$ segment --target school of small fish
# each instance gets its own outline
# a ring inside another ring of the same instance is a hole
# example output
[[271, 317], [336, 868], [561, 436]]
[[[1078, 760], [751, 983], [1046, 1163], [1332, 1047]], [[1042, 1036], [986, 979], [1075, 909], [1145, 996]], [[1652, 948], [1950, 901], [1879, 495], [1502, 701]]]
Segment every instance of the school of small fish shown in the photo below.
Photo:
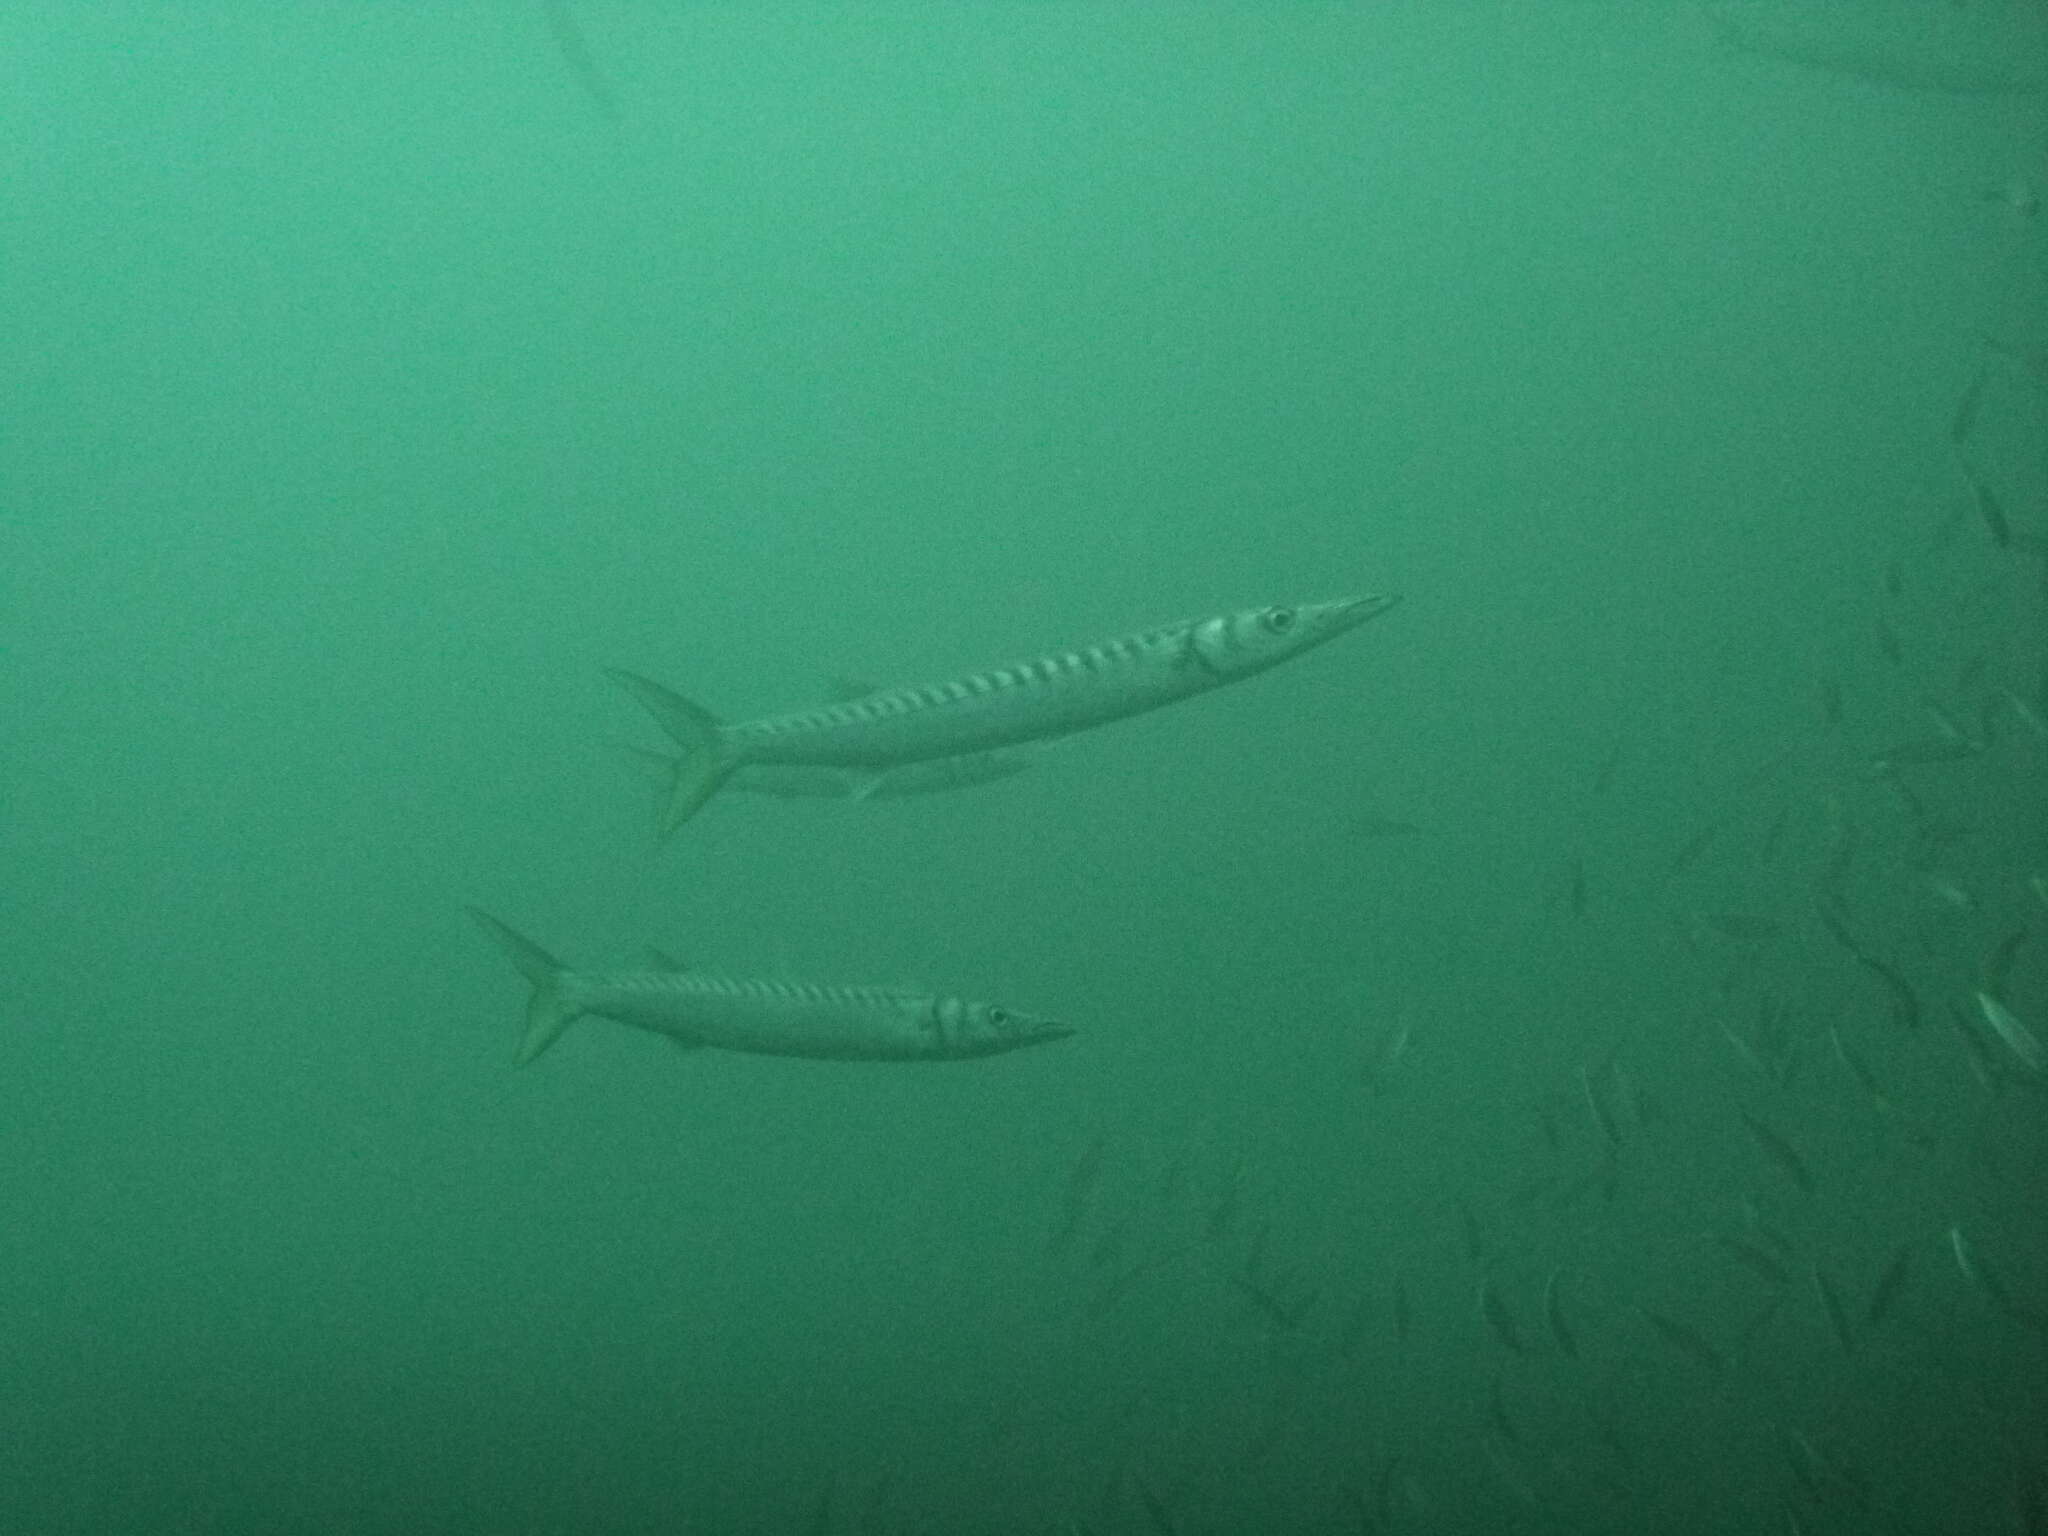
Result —
[[[1613, 1044], [1531, 1092], [1519, 1134], [1504, 1128], [1498, 1181], [1475, 1181], [1435, 1211], [1436, 1253], [1361, 1266], [1370, 1236], [1333, 1260], [1330, 1243], [1256, 1214], [1248, 1155], [1157, 1148], [1103, 1129], [1075, 1160], [1047, 1241], [1048, 1259], [1083, 1287], [1092, 1316], [1114, 1319], [1154, 1296], [1207, 1292], [1268, 1342], [1277, 1376], [1247, 1463], [1278, 1463], [1283, 1445], [1353, 1413], [1350, 1393], [1434, 1394], [1450, 1404], [1428, 1429], [1393, 1424], [1346, 1448], [1323, 1496], [1331, 1530], [1377, 1533], [1458, 1529], [2048, 1532], [2048, 1446], [2037, 1383], [2048, 1378], [2048, 1039], [2048, 873], [2029, 865], [2040, 844], [2007, 820], [2011, 789], [2048, 786], [2047, 554], [2039, 522], [1986, 515], [1981, 469], [1965, 473], [1980, 542], [1940, 562], [1895, 560], [1873, 574], [1878, 644], [1821, 681], [1815, 718], [1722, 801], [1729, 806], [1636, 867], [1562, 851], [1550, 909], [1561, 932], [1595, 933], [1620, 908], [1660, 902], [1699, 994], [1676, 1041], [1618, 1023]], [[1213, 1478], [1136, 1452], [1066, 1532], [1198, 1532]], [[1374, 1117], [1431, 1078], [1429, 1029], [1405, 1015], [1361, 1030], [1355, 1080]], [[1648, 1469], [1685, 1461], [1650, 1428], [1649, 1386], [1697, 1400], [1705, 1443], [1752, 1450], [1699, 1475], [1694, 1501]], [[2012, 627], [1965, 653], [1924, 615], [1956, 567], [2014, 598]], [[1967, 385], [1947, 446], [1962, 455], [1987, 388], [2033, 386], [1986, 363]], [[1625, 789], [1628, 745], [1617, 742], [1590, 770], [1589, 801]], [[2011, 1376], [1972, 1371], [1985, 1351], [2019, 1362]], [[1947, 1447], [1940, 1467], [1920, 1459], [1929, 1440]], [[1900, 717], [1922, 721], [1920, 735], [1892, 734]]]

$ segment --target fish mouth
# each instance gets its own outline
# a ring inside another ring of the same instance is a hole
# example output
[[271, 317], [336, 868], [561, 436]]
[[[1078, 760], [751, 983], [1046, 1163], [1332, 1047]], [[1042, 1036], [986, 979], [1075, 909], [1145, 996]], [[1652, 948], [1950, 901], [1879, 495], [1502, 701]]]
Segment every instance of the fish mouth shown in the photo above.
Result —
[[1373, 594], [1334, 601], [1329, 605], [1332, 623], [1339, 628], [1350, 628], [1389, 612], [1403, 600], [1398, 594]]
[[1014, 1037], [1011, 1043], [1018, 1047], [1047, 1043], [1069, 1037], [1077, 1033], [1077, 1026], [1055, 1021], [1034, 1021], [1029, 1027]]

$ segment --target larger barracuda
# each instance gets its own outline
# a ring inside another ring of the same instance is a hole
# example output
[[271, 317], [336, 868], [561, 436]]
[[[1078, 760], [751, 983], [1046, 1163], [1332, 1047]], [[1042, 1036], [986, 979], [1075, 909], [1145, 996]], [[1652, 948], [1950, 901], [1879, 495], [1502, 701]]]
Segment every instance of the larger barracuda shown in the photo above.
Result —
[[665, 834], [684, 824], [739, 768], [760, 765], [840, 769], [876, 778], [910, 764], [1052, 739], [1158, 708], [1270, 669], [1390, 610], [1398, 599], [1383, 595], [1255, 609], [1191, 620], [922, 687], [899, 688], [783, 714], [729, 724], [657, 682], [619, 669], [611, 673], [649, 712], [681, 750], [662, 825]]

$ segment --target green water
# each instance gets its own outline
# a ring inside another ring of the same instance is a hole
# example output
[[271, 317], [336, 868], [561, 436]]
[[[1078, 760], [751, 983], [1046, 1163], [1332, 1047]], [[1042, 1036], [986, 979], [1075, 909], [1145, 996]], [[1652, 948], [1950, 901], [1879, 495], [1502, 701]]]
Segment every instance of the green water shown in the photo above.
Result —
[[[1982, 1022], [1980, 988], [2048, 1037], [2048, 598], [2048, 267], [2044, 98], [1921, 91], [1722, 47], [1691, 5], [625, 4], [172, 6], [25, 2], [0, 17], [0, 1154], [0, 1532], [644, 1533], [2037, 1532], [2044, 1528], [2045, 1086]], [[1211, 611], [1384, 590], [1397, 612], [1244, 686], [1056, 744], [1009, 780], [953, 794], [835, 805], [722, 794], [664, 848], [625, 743], [659, 738], [600, 668], [640, 670], [737, 719], [826, 697], [836, 676], [915, 684]], [[577, 964], [636, 965], [648, 944], [728, 975], [927, 985], [1068, 1019], [1075, 1038], [987, 1061], [901, 1068], [692, 1053], [594, 1019], [515, 1073], [524, 985], [461, 911], [482, 904]], [[2023, 50], [2030, 14], [1985, 0], [1943, 26]]]

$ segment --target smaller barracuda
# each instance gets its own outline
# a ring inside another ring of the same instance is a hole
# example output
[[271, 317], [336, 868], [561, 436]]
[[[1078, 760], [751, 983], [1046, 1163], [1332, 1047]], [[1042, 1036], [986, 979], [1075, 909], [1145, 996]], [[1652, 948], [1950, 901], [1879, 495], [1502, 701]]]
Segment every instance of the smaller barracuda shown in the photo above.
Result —
[[[879, 774], [820, 767], [751, 766], [734, 773], [726, 786], [732, 790], [781, 799], [858, 801], [912, 797], [946, 793], [993, 783], [1020, 773], [1031, 766], [1029, 757], [1020, 752], [986, 752], [909, 764]], [[676, 754], [629, 746], [628, 750], [645, 765], [657, 787], [660, 810], [665, 812], [681, 760]]]
[[[923, 796], [986, 785], [1017, 774], [1031, 765], [1029, 755], [1017, 752], [982, 752], [912, 763], [879, 774], [818, 767], [758, 765], [737, 771], [728, 781], [727, 788], [782, 799], [830, 799], [855, 801]], [[681, 760], [674, 754], [637, 750], [656, 767], [659, 792], [658, 813], [667, 807]], [[870, 696], [878, 690], [871, 684], [843, 677], [832, 682], [831, 702], [844, 702]]]
[[1075, 1032], [1071, 1026], [986, 1003], [902, 987], [827, 985], [729, 979], [680, 968], [604, 973], [573, 971], [508, 926], [473, 906], [470, 912], [533, 987], [516, 1063], [523, 1066], [544, 1052], [576, 1018], [590, 1013], [668, 1037], [685, 1048], [712, 1047], [738, 1052], [835, 1060], [918, 1061], [980, 1058], [1064, 1038]]
[[988, 670], [932, 686], [891, 689], [794, 712], [730, 724], [645, 676], [614, 669], [611, 674], [639, 701], [681, 750], [662, 825], [666, 835], [682, 825], [742, 767], [830, 768], [879, 781], [894, 769], [1055, 738], [1146, 712], [1265, 671], [1390, 610], [1398, 599], [1380, 595], [1246, 610], [1198, 619]]

